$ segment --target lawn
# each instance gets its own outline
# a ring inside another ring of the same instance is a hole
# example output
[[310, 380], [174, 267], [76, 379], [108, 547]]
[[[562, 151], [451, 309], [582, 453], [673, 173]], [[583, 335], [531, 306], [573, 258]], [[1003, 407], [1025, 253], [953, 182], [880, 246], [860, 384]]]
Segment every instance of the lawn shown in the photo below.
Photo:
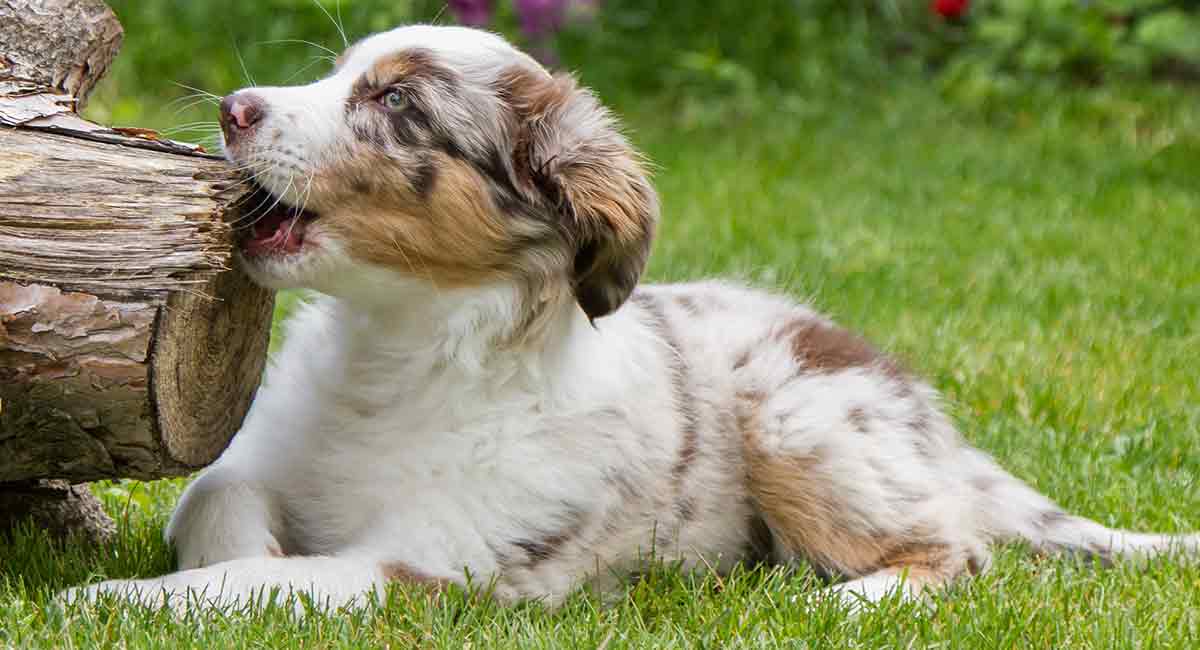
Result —
[[[973, 109], [944, 99], [931, 84], [916, 76], [867, 87], [839, 86], [760, 94], [753, 102], [618, 98], [634, 138], [656, 163], [665, 216], [649, 273], [651, 282], [731, 275], [806, 298], [901, 357], [943, 392], [966, 437], [1069, 509], [1113, 526], [1176, 531], [1200, 528], [1200, 262], [1200, 193], [1200, 103], [1194, 90], [1123, 88], [1043, 93]], [[55, 590], [92, 579], [156, 575], [172, 566], [161, 532], [182, 481], [96, 486], [120, 526], [117, 542], [104, 549], [54, 545], [34, 531], [21, 531], [0, 545], [0, 646], [331, 647], [950, 647], [1041, 648], [1194, 647], [1200, 635], [1200, 568], [1158, 563], [1146, 569], [1101, 569], [1067, 559], [1029, 560], [1016, 548], [1001, 549], [993, 569], [981, 579], [957, 585], [927, 604], [887, 602], [856, 617], [830, 604], [805, 600], [819, 583], [805, 571], [745, 571], [731, 576], [685, 575], [664, 566], [612, 598], [580, 594], [555, 613], [534, 604], [506, 608], [459, 591], [434, 596], [416, 589], [395, 589], [380, 606], [349, 612], [312, 612], [299, 619], [281, 608], [183, 617], [113, 605], [62, 610], [49, 603]], [[182, 118], [163, 113], [149, 122], [163, 125]]]

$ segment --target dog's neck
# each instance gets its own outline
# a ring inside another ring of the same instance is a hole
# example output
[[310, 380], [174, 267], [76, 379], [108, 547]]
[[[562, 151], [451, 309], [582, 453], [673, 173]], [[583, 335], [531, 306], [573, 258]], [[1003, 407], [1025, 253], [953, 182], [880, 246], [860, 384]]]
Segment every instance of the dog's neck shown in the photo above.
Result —
[[357, 359], [369, 363], [394, 361], [403, 364], [404, 371], [413, 377], [450, 374], [485, 381], [491, 376], [521, 373], [549, 380], [580, 357], [597, 352], [601, 337], [567, 291], [549, 291], [535, 296], [514, 283], [498, 283], [472, 288], [439, 288], [424, 282], [398, 284], [385, 298], [374, 292], [369, 298], [361, 295], [335, 299], [335, 307], [341, 314], [339, 319], [347, 328], [347, 340]]

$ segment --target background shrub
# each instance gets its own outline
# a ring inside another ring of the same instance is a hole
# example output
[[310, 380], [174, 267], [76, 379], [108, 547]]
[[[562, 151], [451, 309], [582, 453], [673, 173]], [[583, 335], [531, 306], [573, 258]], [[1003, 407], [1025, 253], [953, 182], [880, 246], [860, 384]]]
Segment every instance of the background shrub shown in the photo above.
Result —
[[482, 2], [489, 8], [482, 21], [558, 66], [575, 71], [610, 100], [656, 97], [669, 103], [686, 122], [710, 122], [789, 93], [836, 92], [840, 86], [870, 83], [908, 73], [923, 75], [954, 100], [979, 106], [1000, 98], [1021, 98], [1037, 85], [1100, 85], [1111, 81], [1200, 80], [1200, 0], [780, 0], [685, 2], [678, 0], [557, 0], [588, 8], [585, 19], [554, 21], [556, 31], [534, 30], [518, 9], [554, 0], [374, 0], [216, 0], [187, 3], [158, 0], [110, 0], [129, 32], [124, 54], [92, 106], [93, 118], [109, 122], [180, 123], [194, 116], [169, 102], [196, 87], [219, 95], [250, 83], [301, 83], [326, 72], [333, 53], [343, 48], [336, 21], [351, 41], [369, 33], [412, 21], [454, 22], [456, 6]]

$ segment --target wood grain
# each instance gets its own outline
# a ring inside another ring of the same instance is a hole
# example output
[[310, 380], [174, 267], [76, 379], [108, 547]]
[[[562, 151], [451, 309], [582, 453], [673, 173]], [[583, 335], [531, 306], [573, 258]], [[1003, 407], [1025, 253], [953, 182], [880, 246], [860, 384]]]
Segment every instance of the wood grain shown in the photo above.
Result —
[[249, 408], [262, 375], [267, 354], [273, 309], [273, 293], [254, 284], [240, 272], [227, 272], [215, 275], [200, 293], [177, 291], [170, 293], [157, 330], [158, 336], [153, 349], [152, 383], [157, 409], [157, 427], [166, 450], [172, 460], [187, 468], [201, 467], [215, 460], [236, 432]]
[[0, 276], [27, 282], [47, 283], [74, 290], [104, 292], [154, 292], [162, 289], [187, 288], [200, 291], [217, 273], [228, 269], [232, 245], [232, 228], [220, 217], [239, 196], [224, 161], [118, 146], [32, 130], [12, 129], [0, 131], [0, 228]]

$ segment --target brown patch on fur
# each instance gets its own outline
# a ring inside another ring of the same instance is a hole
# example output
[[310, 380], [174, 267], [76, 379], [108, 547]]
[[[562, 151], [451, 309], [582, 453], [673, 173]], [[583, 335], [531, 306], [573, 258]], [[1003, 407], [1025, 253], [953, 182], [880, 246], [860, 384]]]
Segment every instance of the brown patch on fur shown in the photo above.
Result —
[[443, 578], [437, 578], [416, 569], [410, 565], [402, 562], [385, 562], [380, 565], [385, 580], [429, 586], [435, 591], [439, 591], [449, 586], [451, 582]]
[[681, 424], [682, 440], [677, 460], [672, 469], [672, 476], [677, 492], [681, 492], [683, 479], [699, 452], [699, 416], [692, 393], [690, 374], [691, 370], [682, 352], [674, 331], [657, 299], [653, 295], [643, 292], [634, 292], [632, 299], [645, 310], [650, 319], [650, 323], [666, 346], [677, 415]]
[[690, 497], [682, 497], [676, 500], [675, 505], [676, 514], [682, 524], [692, 521], [695, 517], [696, 504], [694, 499]]
[[863, 338], [845, 329], [809, 318], [797, 318], [780, 327], [775, 334], [777, 340], [790, 343], [795, 357], [805, 369], [823, 372], [835, 372], [849, 368], [879, 365], [890, 375], [899, 374], [899, 368]]
[[674, 299], [680, 307], [689, 314], [693, 316], [699, 315], [701, 311], [700, 307], [695, 298], [689, 295], [678, 295]]
[[352, 88], [351, 96], [358, 99], [371, 97], [397, 83], [425, 83], [434, 82], [449, 86], [454, 84], [457, 78], [453, 71], [437, 63], [435, 56], [427, 50], [419, 48], [413, 48], [379, 58], [361, 75]]
[[570, 538], [565, 532], [540, 538], [536, 540], [519, 540], [513, 544], [524, 551], [528, 557], [528, 565], [533, 566], [537, 564], [554, 558]]
[[916, 590], [943, 585], [965, 572], [975, 573], [983, 568], [975, 559], [967, 557], [965, 553], [957, 553], [948, 545], [943, 543], [916, 542], [903, 543], [888, 550], [879, 562], [880, 570], [894, 575], [905, 574], [909, 585]]
[[869, 432], [869, 419], [866, 410], [862, 407], [852, 407], [847, 414], [847, 420], [856, 431], [865, 434]]
[[357, 156], [343, 166], [349, 178], [374, 174], [375, 193], [348, 196], [344, 204], [345, 214], [335, 214], [320, 223], [338, 233], [356, 258], [430, 280], [445, 287], [474, 285], [501, 274], [518, 261], [512, 253], [514, 234], [511, 222], [502, 218], [487, 190], [487, 183], [469, 163], [440, 153], [432, 154], [428, 163], [437, 168], [437, 181], [430, 187], [413, 187], [405, 171], [386, 164], [377, 164], [373, 155]]
[[569, 542], [578, 538], [583, 533], [587, 517], [583, 511], [575, 508], [571, 508], [563, 515], [564, 521], [561, 530], [534, 538], [522, 539], [512, 542], [512, 545], [523, 552], [524, 558], [519, 561], [506, 557], [499, 557], [499, 563], [503, 566], [519, 566], [529, 570], [540, 564], [558, 557]]
[[873, 538], [853, 534], [837, 524], [841, 509], [841, 500], [832, 490], [832, 484], [823, 474], [823, 459], [815, 453], [802, 456], [784, 456], [771, 454], [763, 449], [760, 441], [762, 433], [760, 418], [762, 394], [742, 394], [738, 412], [738, 425], [744, 439], [747, 468], [748, 489], [775, 536], [788, 548], [825, 569], [832, 569], [845, 575], [860, 575], [873, 566], [884, 550]]
[[685, 476], [688, 470], [698, 455], [698, 438], [696, 425], [693, 423], [686, 426], [684, 430], [684, 439], [680, 449], [678, 458], [676, 463], [672, 469], [672, 474], [678, 482]]
[[922, 404], [917, 407], [917, 411], [908, 423], [910, 429], [916, 433], [921, 434], [928, 434], [932, 423], [930, 410]]
[[893, 568], [902, 567], [924, 572], [934, 572], [944, 570], [950, 562], [952, 556], [949, 545], [936, 543], [904, 543], [888, 550], [879, 561], [881, 568]]

